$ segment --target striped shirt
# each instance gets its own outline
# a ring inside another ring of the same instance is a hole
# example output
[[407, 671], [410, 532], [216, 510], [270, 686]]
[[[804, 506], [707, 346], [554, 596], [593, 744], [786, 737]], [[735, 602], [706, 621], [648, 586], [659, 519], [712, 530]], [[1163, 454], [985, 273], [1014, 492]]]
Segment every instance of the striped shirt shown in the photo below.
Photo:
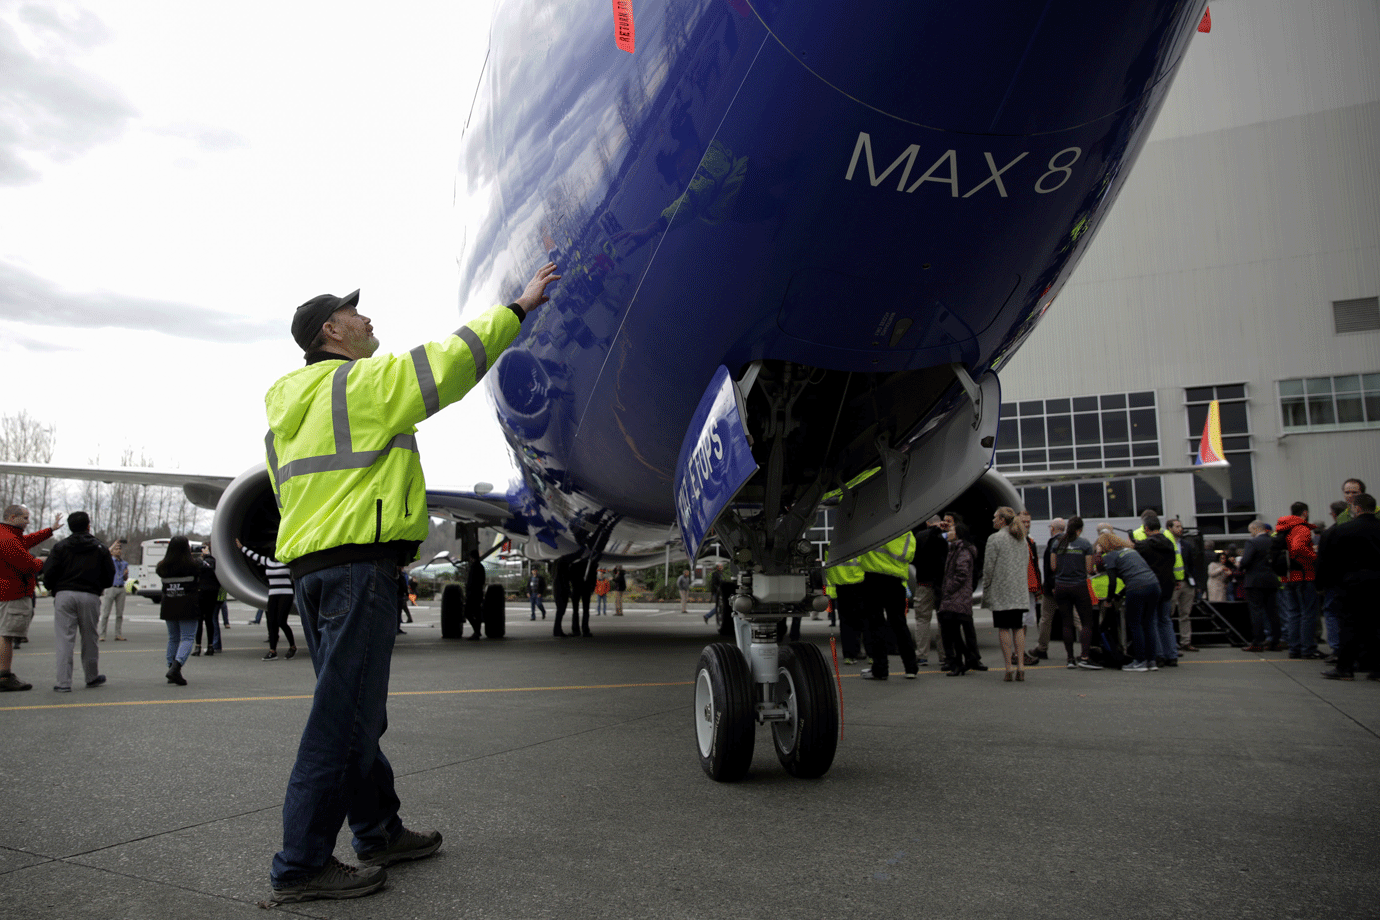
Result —
[[247, 547], [241, 546], [242, 552], [251, 560], [265, 567], [270, 596], [293, 596], [293, 585], [289, 567], [285, 564], [270, 556], [261, 555], [252, 551]]

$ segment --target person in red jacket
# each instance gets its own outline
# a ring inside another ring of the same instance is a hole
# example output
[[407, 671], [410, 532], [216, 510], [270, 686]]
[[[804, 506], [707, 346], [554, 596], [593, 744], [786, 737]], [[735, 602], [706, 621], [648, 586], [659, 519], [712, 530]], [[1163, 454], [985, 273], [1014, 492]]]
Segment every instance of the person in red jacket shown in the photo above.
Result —
[[1316, 637], [1319, 614], [1319, 599], [1315, 585], [1315, 571], [1317, 555], [1312, 542], [1313, 528], [1309, 521], [1309, 507], [1301, 501], [1291, 504], [1291, 513], [1278, 519], [1275, 533], [1285, 536], [1287, 543], [1289, 562], [1289, 571], [1282, 581], [1278, 604], [1291, 659], [1315, 659], [1323, 657], [1318, 650]]
[[31, 689], [32, 685], [20, 680], [11, 670], [15, 639], [27, 639], [28, 627], [33, 618], [34, 604], [34, 588], [44, 563], [29, 552], [31, 548], [48, 539], [61, 523], [62, 515], [58, 515], [52, 526], [25, 536], [24, 531], [30, 522], [30, 511], [21, 505], [10, 505], [5, 509], [0, 527], [0, 691], [22, 691]]

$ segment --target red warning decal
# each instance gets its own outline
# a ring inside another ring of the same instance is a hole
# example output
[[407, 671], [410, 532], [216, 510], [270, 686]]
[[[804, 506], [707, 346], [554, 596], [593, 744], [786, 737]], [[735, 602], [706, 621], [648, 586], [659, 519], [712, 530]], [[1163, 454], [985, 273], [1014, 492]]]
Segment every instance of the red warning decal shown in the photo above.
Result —
[[618, 48], [630, 53], [635, 51], [635, 29], [632, 5], [632, 0], [612, 0], [615, 28], [615, 40]]
[[1209, 33], [1212, 25], [1209, 6], [1209, 8], [1205, 8], [1204, 14], [1200, 22], [1198, 28], [1198, 32]]

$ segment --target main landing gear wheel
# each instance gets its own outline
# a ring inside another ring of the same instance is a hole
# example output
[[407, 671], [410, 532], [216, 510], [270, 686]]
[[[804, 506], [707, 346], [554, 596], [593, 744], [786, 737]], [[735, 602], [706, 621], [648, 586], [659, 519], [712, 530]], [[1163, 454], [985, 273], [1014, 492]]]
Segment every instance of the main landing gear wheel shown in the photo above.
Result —
[[503, 587], [496, 584], [488, 586], [483, 598], [482, 614], [485, 634], [488, 638], [503, 638], [506, 631], [506, 599]]
[[772, 722], [772, 734], [778, 759], [789, 774], [800, 778], [817, 778], [829, 770], [836, 752], [839, 724], [837, 695], [827, 661], [818, 646], [796, 641], [779, 650], [777, 701], [785, 704], [789, 716], [786, 721]]
[[715, 643], [705, 648], [697, 664], [694, 713], [701, 766], [709, 777], [719, 782], [735, 782], [745, 777], [751, 764], [755, 740], [755, 710], [754, 685], [746, 659], [736, 646], [728, 643]]
[[443, 639], [458, 639], [462, 637], [464, 618], [465, 599], [463, 590], [460, 585], [452, 583], [446, 585], [442, 592], [440, 621], [441, 625], [441, 634]]

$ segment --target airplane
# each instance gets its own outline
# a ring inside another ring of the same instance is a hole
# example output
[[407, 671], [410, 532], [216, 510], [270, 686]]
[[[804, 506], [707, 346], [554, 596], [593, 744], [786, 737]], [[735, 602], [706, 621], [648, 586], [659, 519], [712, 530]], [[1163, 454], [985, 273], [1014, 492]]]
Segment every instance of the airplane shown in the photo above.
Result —
[[[693, 558], [711, 531], [734, 565], [733, 642], [709, 644], [696, 664], [694, 721], [701, 766], [714, 781], [742, 780], [752, 760], [756, 727], [769, 724], [779, 762], [793, 777], [822, 777], [837, 753], [838, 695], [825, 656], [811, 643], [777, 644], [777, 622], [822, 602], [807, 580], [817, 562], [806, 534], [825, 495], [838, 491], [832, 558], [856, 557], [946, 508], [1019, 506], [1012, 483], [991, 468], [1001, 406], [999, 372], [1044, 317], [1097, 233], [1147, 138], [1205, 8], [1204, 0], [1133, 0], [1093, 6], [1071, 0], [969, 4], [867, 0], [860, 4], [760, 0], [615, 0], [614, 5], [553, 0], [505, 0], [494, 7], [487, 58], [466, 122], [456, 198], [466, 202], [460, 267], [461, 315], [520, 291], [533, 266], [556, 261], [564, 279], [487, 372], [485, 391], [517, 467], [506, 488], [428, 489], [430, 513], [454, 521], [469, 547], [483, 528], [524, 544], [531, 558], [634, 566], [659, 561], [669, 543]], [[272, 544], [278, 517], [266, 469], [259, 464], [237, 477], [182, 477], [194, 502], [215, 508], [212, 544]], [[219, 577], [238, 598], [260, 604], [266, 586], [237, 554], [222, 554]], [[45, 475], [149, 482], [149, 472], [66, 468]]]

